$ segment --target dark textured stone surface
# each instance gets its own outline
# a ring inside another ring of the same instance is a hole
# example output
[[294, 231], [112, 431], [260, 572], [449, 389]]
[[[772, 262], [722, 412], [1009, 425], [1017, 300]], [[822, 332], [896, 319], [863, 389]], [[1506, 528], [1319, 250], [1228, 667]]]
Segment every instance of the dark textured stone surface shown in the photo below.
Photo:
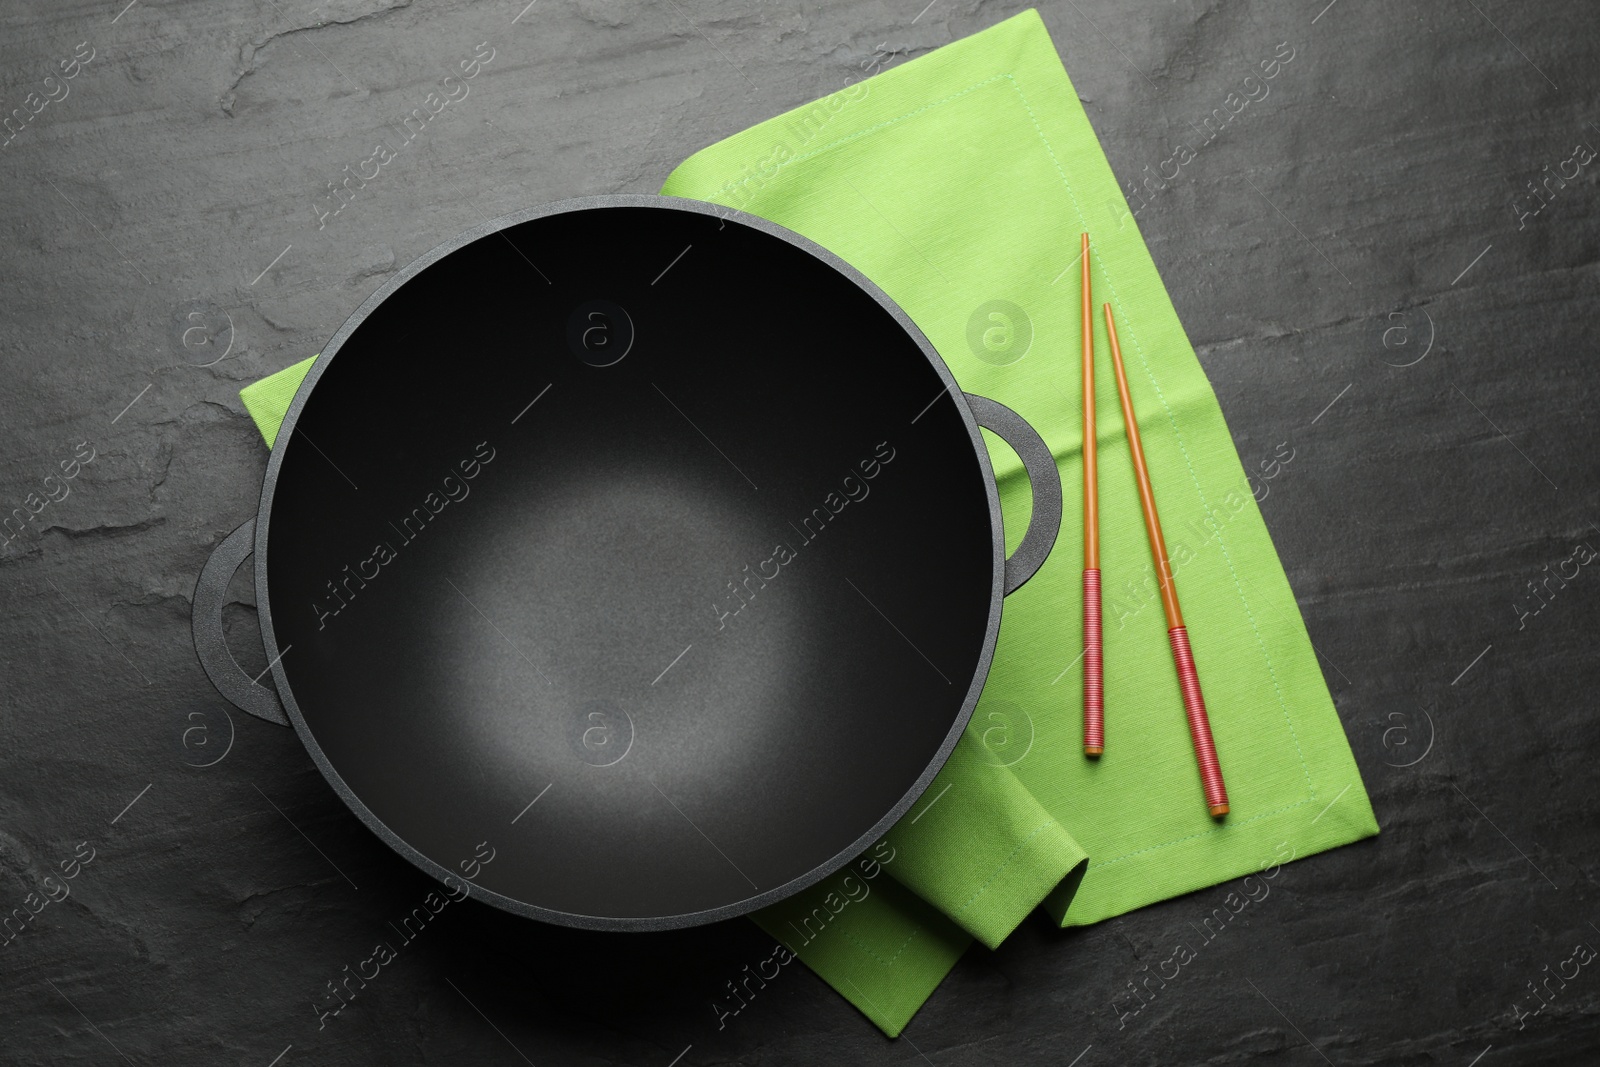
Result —
[[[898, 1042], [889, 1042], [812, 974], [792, 966], [720, 1034], [708, 1002], [726, 977], [767, 955], [767, 939], [747, 922], [661, 936], [599, 936], [540, 927], [466, 903], [445, 912], [320, 1031], [311, 1002], [424, 896], [429, 884], [344, 811], [290, 733], [222, 710], [191, 652], [187, 599], [210, 547], [252, 512], [266, 454], [236, 395], [240, 386], [313, 352], [389, 272], [473, 223], [531, 203], [602, 191], [654, 191], [673, 164], [705, 144], [840, 86], [873, 57], [895, 64], [1018, 11], [974, 2], [823, 4], [727, 0], [380, 3], [376, 1], [13, 3], [0, 10], [0, 98], [9, 113], [85, 41], [95, 55], [1, 152], [0, 505], [17, 508], [84, 441], [95, 457], [1, 554], [4, 772], [0, 779], [0, 908], [14, 908], [86, 840], [95, 857], [0, 955], [0, 1060], [10, 1063], [271, 1064], [322, 1063], [628, 1063], [717, 1063], [983, 1063], [1586, 1064], [1600, 1045], [1600, 966], [1584, 966], [1537, 1017], [1528, 985], [1599, 937], [1595, 695], [1600, 572], [1589, 566], [1518, 628], [1528, 586], [1585, 540], [1598, 547], [1592, 336], [1600, 197], [1592, 164], [1535, 215], [1517, 218], [1526, 184], [1600, 138], [1595, 78], [1600, 8], [1549, 2], [1373, 3], [1064, 0], [1041, 8], [1118, 174], [1154, 169], [1283, 41], [1293, 62], [1138, 215], [1251, 470], [1286, 441], [1295, 458], [1265, 485], [1264, 508], [1385, 830], [1378, 839], [1286, 866], [1271, 890], [1123, 1026], [1109, 1002], [1222, 899], [1214, 889], [1066, 934], [1031, 919], [997, 952], [971, 951]], [[484, 40], [495, 52], [469, 90], [319, 231], [315, 207], [336, 179]], [[264, 667], [247, 606], [230, 611], [240, 660]]]

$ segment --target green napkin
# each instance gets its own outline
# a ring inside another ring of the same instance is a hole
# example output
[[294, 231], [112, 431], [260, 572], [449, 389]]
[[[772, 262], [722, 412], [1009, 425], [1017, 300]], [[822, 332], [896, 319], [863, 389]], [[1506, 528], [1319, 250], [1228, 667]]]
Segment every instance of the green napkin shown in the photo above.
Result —
[[[1086, 924], [1377, 833], [1376, 822], [1293, 598], [1217, 404], [1042, 21], [1032, 10], [700, 151], [671, 174], [661, 192], [730, 205], [775, 221], [833, 250], [883, 287], [926, 332], [964, 389], [1002, 401], [1029, 420], [1053, 448], [1067, 493], [1061, 540], [1039, 575], [1007, 601], [993, 667], [969, 731], [922, 799], [867, 857], [754, 919], [891, 1036], [898, 1034], [974, 938], [993, 948], [1037, 905], [1062, 926]], [[1206, 814], [1159, 603], [1103, 333], [1097, 326], [1107, 754], [1095, 763], [1081, 756], [1081, 589], [1077, 234], [1091, 232], [1095, 299], [1113, 304], [1152, 476], [1233, 807], [1221, 825]], [[988, 437], [1013, 548], [1026, 524], [1030, 496], [1020, 462], [999, 439]], [[241, 392], [269, 444], [310, 360]], [[713, 1010], [722, 1026], [755, 990], [731, 984]]]
[[315, 360], [313, 356], [290, 366], [241, 390], [240, 397], [269, 448], [273, 447], [279, 429], [296, 392]]

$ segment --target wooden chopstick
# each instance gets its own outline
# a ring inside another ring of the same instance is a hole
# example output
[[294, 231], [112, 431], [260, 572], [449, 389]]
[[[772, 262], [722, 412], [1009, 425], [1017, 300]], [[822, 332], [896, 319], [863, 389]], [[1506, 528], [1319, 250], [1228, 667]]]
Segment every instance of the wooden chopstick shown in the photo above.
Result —
[[1211, 817], [1220, 818], [1229, 812], [1228, 799], [1191, 648], [1179, 605], [1172, 571], [1162, 532], [1132, 404], [1110, 304], [1105, 302], [1103, 308], [1126, 431], [1147, 532], [1156, 568], [1160, 595], [1169, 628], [1169, 637], [1208, 809]]
[[1097, 758], [1104, 752], [1103, 659], [1098, 507], [1097, 443], [1089, 234], [1083, 233], [1081, 240], [1082, 390], [1082, 440], [1084, 529], [1083, 618], [1083, 747], [1086, 757]]

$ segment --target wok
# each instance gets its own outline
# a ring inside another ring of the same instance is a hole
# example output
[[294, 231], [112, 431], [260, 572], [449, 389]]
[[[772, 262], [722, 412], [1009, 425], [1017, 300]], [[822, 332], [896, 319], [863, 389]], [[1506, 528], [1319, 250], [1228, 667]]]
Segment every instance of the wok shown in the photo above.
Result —
[[[769, 905], [827, 876], [871, 845], [910, 808], [948, 757], [982, 693], [1005, 599], [1038, 570], [1058, 535], [1062, 493], [1051, 453], [1037, 433], [1003, 404], [963, 393], [930, 343], [901, 309], [861, 273], [811, 241], [755, 216], [680, 198], [616, 195], [564, 201], [484, 224], [429, 252], [384, 284], [333, 336], [297, 391], [270, 452], [257, 514], [218, 545], [197, 582], [192, 629], [200, 662], [222, 695], [249, 714], [292, 727], [333, 791], [387, 845], [431, 875], [507, 911], [573, 927], [663, 930], [718, 920]], [[273, 689], [240, 670], [222, 639], [227, 581], [253, 552], [258, 613]], [[1024, 461], [1034, 494], [1029, 529], [1010, 559], [982, 426], [1002, 436]]]

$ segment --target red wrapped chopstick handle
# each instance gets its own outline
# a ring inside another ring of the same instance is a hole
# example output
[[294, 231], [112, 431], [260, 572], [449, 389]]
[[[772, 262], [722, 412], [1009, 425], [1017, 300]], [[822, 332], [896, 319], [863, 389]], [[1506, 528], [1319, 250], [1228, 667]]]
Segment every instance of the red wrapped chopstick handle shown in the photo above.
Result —
[[1200, 685], [1185, 626], [1178, 626], [1168, 630], [1183, 699], [1202, 782], [1205, 799], [1210, 813], [1214, 818], [1228, 814], [1229, 803]]
[[1104, 750], [1103, 657], [1100, 570], [1087, 568], [1083, 573], [1084, 598], [1083, 708], [1084, 720], [1083, 744], [1085, 755], [1100, 756]]

